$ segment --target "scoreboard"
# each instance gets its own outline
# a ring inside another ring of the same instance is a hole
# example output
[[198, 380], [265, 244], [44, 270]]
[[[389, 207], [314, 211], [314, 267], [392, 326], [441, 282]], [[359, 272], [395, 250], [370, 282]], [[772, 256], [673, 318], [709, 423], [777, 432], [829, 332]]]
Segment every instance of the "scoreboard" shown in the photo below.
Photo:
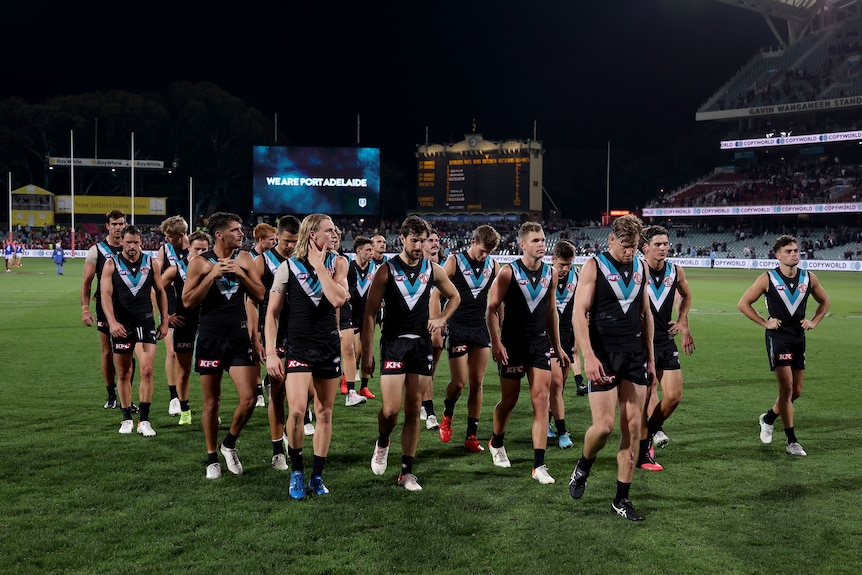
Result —
[[523, 211], [528, 209], [530, 193], [530, 152], [504, 153], [497, 150], [484, 150], [465, 155], [448, 154], [436, 157], [419, 157], [417, 168], [417, 208], [424, 210], [496, 210]]

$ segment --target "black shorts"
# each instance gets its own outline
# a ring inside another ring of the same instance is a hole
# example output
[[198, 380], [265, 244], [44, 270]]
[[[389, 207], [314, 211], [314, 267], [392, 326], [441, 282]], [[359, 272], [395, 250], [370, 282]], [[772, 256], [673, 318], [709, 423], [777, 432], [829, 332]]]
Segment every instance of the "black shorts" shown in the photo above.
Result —
[[590, 381], [589, 391], [608, 391], [616, 388], [620, 380], [627, 380], [636, 385], [649, 385], [649, 380], [646, 369], [647, 361], [647, 355], [645, 350], [641, 350], [625, 352], [609, 352], [598, 349], [595, 352], [602, 365], [608, 381], [602, 382], [596, 382]]
[[[570, 359], [573, 359], [575, 344], [575, 338], [573, 330], [572, 332], [560, 332], [561, 347], [568, 354]], [[550, 359], [557, 359], [558, 355], [555, 349], [552, 346], [551, 351]]]
[[380, 345], [381, 365], [380, 376], [387, 375], [416, 374], [426, 376], [431, 376], [433, 367], [433, 353], [430, 335], [411, 338], [406, 337], [386, 338], [381, 338]]
[[541, 336], [530, 342], [502, 342], [508, 353], [508, 365], [498, 364], [498, 372], [500, 378], [519, 380], [527, 374], [529, 368], [533, 368], [550, 371], [550, 344], [546, 336]]
[[157, 341], [154, 321], [151, 316], [148, 320], [144, 320], [140, 325], [123, 324], [126, 331], [126, 336], [122, 338], [111, 336], [111, 346], [113, 354], [129, 354], [133, 353], [137, 343], [149, 343], [155, 345]]
[[767, 352], [771, 371], [780, 366], [788, 366], [795, 370], [805, 370], [805, 358], [806, 344], [804, 336], [802, 337], [787, 336], [773, 330], [767, 330], [765, 336]]
[[487, 326], [472, 328], [463, 328], [449, 327], [448, 334], [448, 355], [450, 359], [461, 357], [467, 354], [472, 347], [491, 347], [491, 341]]
[[680, 370], [679, 354], [678, 349], [674, 341], [670, 341], [654, 346], [654, 353], [656, 370], [667, 371]]
[[288, 345], [285, 354], [285, 373], [311, 373], [314, 378], [325, 379], [339, 378], [342, 374], [340, 340], [336, 337], [329, 344], [312, 347], [296, 346]]
[[173, 328], [172, 332], [173, 336], [173, 348], [176, 353], [192, 353], [194, 350], [195, 342], [197, 337], [198, 323], [197, 321], [190, 322], [189, 318], [185, 318], [187, 324], [181, 327]]
[[96, 326], [98, 331], [103, 333], [110, 334], [110, 330], [106, 316], [100, 302], [100, 298], [96, 298], [95, 301], [96, 306], [95, 308], [96, 312], [95, 316], [96, 320]]
[[202, 375], [220, 374], [235, 366], [256, 366], [252, 354], [252, 347], [250, 339], [247, 335], [231, 339], [220, 339], [205, 337], [199, 335], [196, 343], [195, 364], [195, 371]]

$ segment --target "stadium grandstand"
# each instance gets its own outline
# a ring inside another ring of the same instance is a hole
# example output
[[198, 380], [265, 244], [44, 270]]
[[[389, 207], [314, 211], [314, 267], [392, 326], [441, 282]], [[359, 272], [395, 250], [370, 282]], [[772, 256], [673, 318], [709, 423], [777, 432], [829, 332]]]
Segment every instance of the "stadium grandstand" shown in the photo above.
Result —
[[862, 8], [860, 0], [714, 0], [761, 14], [774, 34], [776, 45], [764, 47], [698, 108], [696, 115], [697, 122], [719, 122], [725, 137], [714, 145], [722, 151], [719, 164], [708, 174], [675, 191], [658, 196], [641, 212], [646, 220], [664, 224], [684, 234], [679, 254], [689, 256], [713, 249], [720, 257], [767, 257], [769, 238], [780, 232], [799, 236], [804, 258], [835, 259], [861, 259], [862, 197]]

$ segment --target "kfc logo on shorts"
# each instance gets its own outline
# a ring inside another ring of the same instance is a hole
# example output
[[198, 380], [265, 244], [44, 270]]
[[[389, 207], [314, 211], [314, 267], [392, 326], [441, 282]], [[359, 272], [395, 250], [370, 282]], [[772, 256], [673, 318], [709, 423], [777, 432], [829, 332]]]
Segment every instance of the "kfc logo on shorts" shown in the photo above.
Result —
[[664, 279], [664, 285], [669, 288], [672, 286], [674, 279], [669, 277]]
[[298, 367], [306, 368], [310, 366], [306, 363], [301, 362], [296, 360], [289, 360], [287, 364], [287, 368], [300, 368]]
[[429, 280], [430, 279], [428, 275], [424, 273], [420, 273], [418, 277], [419, 281], [424, 284], [427, 284]]
[[511, 367], [507, 366], [504, 371], [507, 374], [520, 374], [524, 373], [524, 367], [522, 366], [515, 366]]
[[194, 347], [192, 343], [176, 343], [176, 349], [181, 350], [190, 350]]
[[198, 360], [197, 364], [199, 368], [220, 368], [220, 360]]
[[451, 353], [463, 353], [467, 351], [467, 346], [465, 345], [458, 345], [460, 346], [455, 346], [451, 348]]
[[400, 370], [403, 366], [403, 362], [393, 361], [385, 361], [383, 367], [384, 370]]
[[640, 285], [642, 282], [642, 277], [640, 273], [637, 272], [633, 274], [633, 279], [636, 285]]
[[115, 343], [114, 345], [114, 349], [117, 350], [127, 350], [131, 349], [132, 345], [133, 344], [127, 343]]
[[611, 283], [616, 282], [618, 282], [621, 278], [622, 277], [618, 274], [609, 274], [606, 276], [606, 280]]
[[793, 359], [793, 354], [791, 353], [782, 353], [778, 354], [778, 360], [781, 361], [792, 361]]

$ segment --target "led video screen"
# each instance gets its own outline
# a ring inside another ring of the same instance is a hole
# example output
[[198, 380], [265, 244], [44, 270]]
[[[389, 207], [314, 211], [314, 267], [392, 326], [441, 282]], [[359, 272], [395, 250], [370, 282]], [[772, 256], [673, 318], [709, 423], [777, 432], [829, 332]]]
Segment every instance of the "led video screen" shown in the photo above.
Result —
[[347, 215], [380, 216], [380, 150], [376, 148], [338, 148], [255, 146], [253, 150], [253, 200], [254, 212], [258, 214], [298, 214], [325, 213], [329, 215]]

